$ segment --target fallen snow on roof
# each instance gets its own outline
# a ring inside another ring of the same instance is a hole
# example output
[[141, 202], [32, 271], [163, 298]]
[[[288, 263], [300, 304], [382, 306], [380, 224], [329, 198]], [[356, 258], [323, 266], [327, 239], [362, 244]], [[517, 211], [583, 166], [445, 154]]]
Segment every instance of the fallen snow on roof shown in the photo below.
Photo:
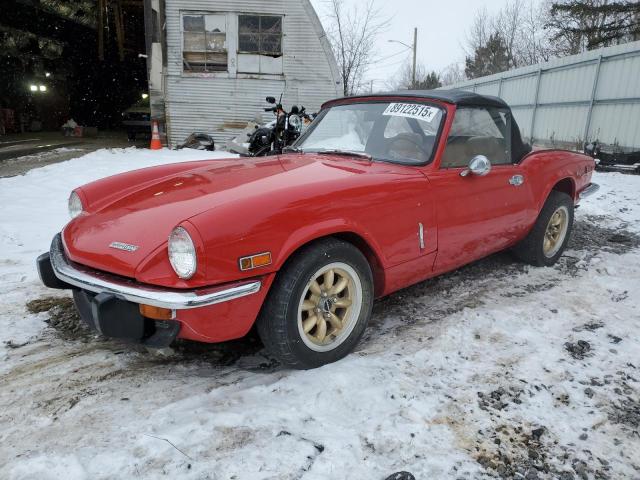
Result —
[[[38, 281], [34, 261], [67, 220], [66, 200], [71, 188], [104, 176], [148, 165], [213, 157], [210, 152], [126, 150], [99, 151], [74, 160], [37, 169], [19, 177], [0, 179], [0, 412], [0, 479], [166, 478], [209, 479], [383, 479], [394, 471], [409, 470], [419, 479], [462, 478], [636, 478], [640, 469], [640, 359], [640, 310], [640, 256], [637, 248], [640, 231], [640, 177], [611, 173], [594, 175], [603, 188], [577, 211], [573, 243], [557, 267], [540, 269], [524, 266], [503, 253], [439, 278], [411, 287], [376, 303], [372, 320], [358, 351], [340, 362], [312, 371], [288, 371], [275, 366], [253, 339], [215, 346], [184, 344], [172, 355], [163, 358], [132, 346], [97, 338], [75, 326], [67, 295], [45, 289]], [[62, 295], [63, 300], [49, 312], [30, 314], [24, 303], [51, 295]]]

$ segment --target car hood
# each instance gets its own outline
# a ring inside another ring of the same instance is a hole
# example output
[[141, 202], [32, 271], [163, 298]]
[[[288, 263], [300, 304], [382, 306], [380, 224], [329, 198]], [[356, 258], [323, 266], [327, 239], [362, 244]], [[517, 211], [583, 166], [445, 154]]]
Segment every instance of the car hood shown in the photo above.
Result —
[[[341, 182], [355, 175], [406, 169], [397, 165], [383, 164], [345, 157], [335, 158], [313, 155], [286, 155], [279, 157], [242, 158], [193, 162], [181, 170], [179, 165], [154, 167], [101, 180], [80, 188], [80, 193], [87, 202], [87, 212], [72, 220], [64, 229], [63, 238], [68, 255], [73, 261], [123, 276], [135, 277], [136, 269], [147, 257], [166, 245], [169, 234], [179, 224], [206, 211], [256, 197], [256, 208], [260, 208], [261, 199], [268, 198], [271, 192], [280, 191], [290, 186], [318, 182], [334, 181], [337, 189]], [[175, 170], [167, 175], [167, 167]]]

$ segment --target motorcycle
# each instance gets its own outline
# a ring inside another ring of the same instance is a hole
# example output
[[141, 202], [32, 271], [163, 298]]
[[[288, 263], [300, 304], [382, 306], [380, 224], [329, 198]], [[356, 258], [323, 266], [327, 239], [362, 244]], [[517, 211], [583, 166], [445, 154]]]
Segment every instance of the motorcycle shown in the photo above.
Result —
[[281, 104], [282, 94], [277, 104], [275, 97], [266, 97], [266, 102], [274, 106], [265, 108], [265, 112], [272, 112], [277, 116], [275, 120], [265, 125], [256, 128], [249, 138], [248, 156], [258, 156], [277, 155], [282, 153], [284, 149], [294, 143], [313, 120], [315, 115], [306, 113], [305, 107], [292, 106], [290, 112], [286, 112]]

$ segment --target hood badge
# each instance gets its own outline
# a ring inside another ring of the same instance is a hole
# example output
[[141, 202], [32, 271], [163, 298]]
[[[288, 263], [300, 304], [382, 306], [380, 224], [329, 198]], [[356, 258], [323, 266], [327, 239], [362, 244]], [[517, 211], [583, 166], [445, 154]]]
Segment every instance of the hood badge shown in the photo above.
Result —
[[135, 245], [125, 243], [121, 242], [112, 242], [108, 247], [112, 248], [129, 252], [135, 252], [139, 247]]

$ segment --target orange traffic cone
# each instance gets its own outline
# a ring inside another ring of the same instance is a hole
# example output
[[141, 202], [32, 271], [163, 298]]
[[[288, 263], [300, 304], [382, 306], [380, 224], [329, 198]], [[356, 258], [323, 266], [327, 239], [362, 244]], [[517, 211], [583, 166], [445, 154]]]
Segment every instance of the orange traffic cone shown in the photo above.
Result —
[[155, 119], [153, 122], [152, 132], [152, 136], [150, 145], [150, 149], [153, 150], [158, 150], [162, 149], [162, 144], [160, 138], [158, 126], [158, 123]]

